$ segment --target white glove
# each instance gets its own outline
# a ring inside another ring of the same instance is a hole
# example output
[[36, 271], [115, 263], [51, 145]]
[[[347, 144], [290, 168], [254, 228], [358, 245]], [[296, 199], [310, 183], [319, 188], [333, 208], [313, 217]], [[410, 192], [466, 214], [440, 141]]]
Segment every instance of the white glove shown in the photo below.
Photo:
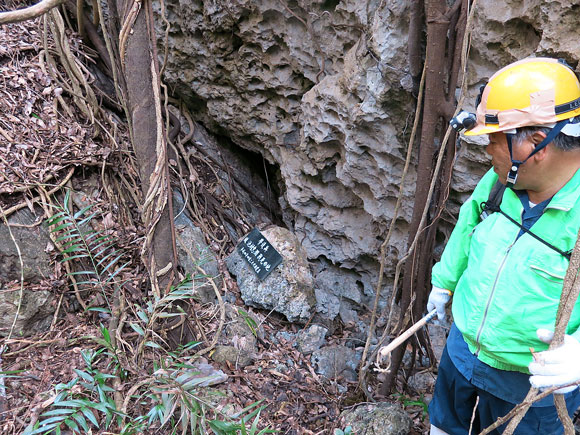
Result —
[[437, 311], [437, 315], [438, 319], [441, 323], [446, 323], [446, 317], [445, 306], [449, 301], [451, 297], [451, 292], [448, 290], [440, 288], [433, 286], [432, 290], [429, 295], [428, 300], [427, 307], [427, 311], [430, 312], [434, 309], [438, 310]]
[[[563, 344], [558, 348], [537, 353], [535, 360], [528, 367], [531, 373], [530, 382], [533, 387], [544, 390], [550, 387], [559, 386], [569, 384], [580, 380], [580, 341], [569, 335], [565, 335]], [[537, 329], [537, 335], [540, 340], [546, 343], [550, 343], [553, 337], [553, 332], [546, 329]], [[573, 385], [555, 391], [556, 394], [563, 394], [574, 390], [578, 385]]]

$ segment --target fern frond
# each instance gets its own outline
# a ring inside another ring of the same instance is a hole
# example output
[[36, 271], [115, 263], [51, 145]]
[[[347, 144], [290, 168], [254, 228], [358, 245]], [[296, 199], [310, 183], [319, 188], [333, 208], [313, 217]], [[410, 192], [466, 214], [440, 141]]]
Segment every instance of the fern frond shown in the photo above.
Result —
[[[55, 239], [57, 243], [61, 243], [60, 252], [63, 256], [62, 262], [77, 262], [82, 259], [85, 264], [89, 263], [89, 269], [81, 272], [73, 272], [68, 275], [72, 277], [78, 275], [89, 276], [90, 279], [75, 283], [78, 285], [94, 286], [100, 289], [110, 311], [109, 299], [107, 295], [107, 289], [121, 284], [115, 278], [130, 262], [129, 260], [120, 266], [121, 261], [125, 254], [122, 250], [118, 250], [112, 237], [103, 231], [92, 228], [91, 223], [99, 215], [99, 211], [95, 210], [94, 204], [88, 205], [73, 213], [69, 209], [66, 204], [70, 203], [70, 191], [66, 191], [63, 205], [55, 205], [56, 213], [45, 222], [51, 227], [50, 231], [57, 236]], [[81, 420], [76, 422], [82, 426]]]

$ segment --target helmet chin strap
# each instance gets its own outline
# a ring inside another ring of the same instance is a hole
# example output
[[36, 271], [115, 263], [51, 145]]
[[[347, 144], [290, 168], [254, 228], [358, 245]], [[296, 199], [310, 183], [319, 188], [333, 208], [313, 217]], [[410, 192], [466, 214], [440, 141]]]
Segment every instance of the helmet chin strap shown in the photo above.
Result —
[[506, 187], [512, 188], [516, 184], [519, 167], [531, 157], [549, 144], [561, 131], [570, 121], [570, 119], [564, 119], [566, 120], [559, 121], [551, 130], [548, 134], [535, 148], [528, 156], [525, 160], [522, 161], [513, 159], [512, 145], [512, 141], [515, 134], [510, 133], [506, 133], [506, 136], [511, 163], [512, 165], [507, 175]]

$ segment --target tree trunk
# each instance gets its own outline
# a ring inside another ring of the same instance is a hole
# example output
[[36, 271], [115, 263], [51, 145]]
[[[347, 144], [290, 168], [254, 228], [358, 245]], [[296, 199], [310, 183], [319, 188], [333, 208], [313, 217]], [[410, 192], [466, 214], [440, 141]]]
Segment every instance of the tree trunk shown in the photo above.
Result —
[[[419, 151], [414, 208], [409, 231], [408, 245], [411, 246], [417, 233], [421, 232], [414, 250], [405, 265], [399, 304], [402, 313], [396, 330], [401, 333], [422, 316], [430, 284], [430, 270], [432, 266], [432, 254], [435, 241], [435, 230], [439, 213], [445, 201], [446, 182], [449, 178], [454, 154], [454, 140], [450, 140], [446, 149], [444, 169], [438, 181], [427, 218], [428, 230], [420, 228], [423, 212], [428, 199], [429, 186], [433, 177], [435, 157], [439, 150], [435, 140], [438, 135], [440, 145], [455, 103], [454, 96], [457, 79], [459, 58], [457, 54], [463, 38], [463, 28], [456, 33], [456, 23], [465, 23], [463, 16], [467, 11], [467, 0], [459, 0], [449, 9], [445, 0], [425, 0], [425, 6], [427, 25], [427, 34], [425, 66], [426, 70], [424, 106]], [[387, 395], [393, 387], [406, 348], [404, 344], [392, 353], [390, 372], [378, 391], [382, 395]], [[413, 70], [417, 69], [415, 64], [419, 50], [417, 42], [413, 42], [409, 48], [409, 59]], [[418, 334], [420, 344], [427, 344], [424, 330]], [[419, 7], [415, 4], [413, 17], [420, 17]], [[419, 32], [415, 31], [414, 36], [418, 37]]]
[[142, 214], [147, 233], [142, 258], [149, 272], [152, 288], [155, 294], [165, 294], [176, 277], [174, 271], [177, 264], [175, 250], [175, 235], [171, 210], [171, 191], [169, 185], [167, 154], [167, 142], [161, 118], [161, 103], [159, 95], [159, 71], [154, 42], [154, 36], [152, 23], [151, 0], [144, 0], [140, 3], [118, 0], [117, 7], [118, 11], [126, 11], [125, 17], [120, 17], [121, 27], [119, 45], [119, 51], [121, 55], [122, 73], [126, 88], [126, 103], [129, 114], [133, 146], [136, 156], [144, 201], [142, 205]]

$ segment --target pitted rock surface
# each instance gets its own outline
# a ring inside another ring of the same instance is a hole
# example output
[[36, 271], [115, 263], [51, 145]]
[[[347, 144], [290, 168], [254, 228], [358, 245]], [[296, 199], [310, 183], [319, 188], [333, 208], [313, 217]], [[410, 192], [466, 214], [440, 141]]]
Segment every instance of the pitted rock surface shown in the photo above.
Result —
[[311, 316], [315, 306], [315, 301], [312, 276], [306, 255], [296, 236], [284, 228], [273, 226], [261, 231], [264, 236], [283, 258], [283, 262], [263, 281], [260, 281], [251, 268], [235, 249], [227, 258], [226, 263], [229, 271], [236, 277], [243, 301], [248, 305], [278, 312], [285, 315], [290, 322], [306, 323]]

